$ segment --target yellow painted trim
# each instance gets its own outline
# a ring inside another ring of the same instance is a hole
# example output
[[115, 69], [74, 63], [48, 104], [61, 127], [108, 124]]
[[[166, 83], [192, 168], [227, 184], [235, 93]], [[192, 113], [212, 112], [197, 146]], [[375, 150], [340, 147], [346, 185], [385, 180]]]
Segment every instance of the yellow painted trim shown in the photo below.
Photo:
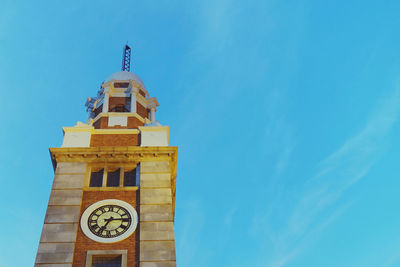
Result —
[[[124, 182], [124, 177], [123, 175], [125, 170], [133, 169], [137, 167], [137, 163], [129, 162], [131, 163], [125, 164], [127, 163], [122, 164], [119, 162], [116, 163], [110, 162], [106, 163], [95, 163], [87, 164], [87, 168], [86, 170], [84, 184], [84, 188], [91, 188], [89, 187], [91, 172], [95, 169], [104, 169], [104, 174], [103, 181], [104, 185], [107, 181], [107, 174], [111, 168], [112, 169], [118, 168], [121, 170], [120, 175], [120, 179], [121, 187]], [[98, 187], [100, 188], [104, 188], [104, 186], [102, 187]], [[114, 187], [117, 188], [119, 187]]]
[[119, 187], [85, 187], [84, 186], [83, 191], [136, 191], [140, 188], [136, 186], [128, 187], [121, 186]]
[[62, 129], [64, 133], [75, 132], [90, 132], [95, 128], [92, 126], [88, 126], [90, 127], [62, 127]]
[[137, 129], [128, 129], [124, 128], [114, 129], [93, 129], [95, 128], [91, 126], [90, 128], [83, 128], [75, 127], [77, 128], [71, 127], [64, 127], [62, 128], [64, 133], [77, 132], [89, 132], [92, 134], [138, 134], [141, 132]]
[[165, 130], [169, 131], [170, 126], [140, 126], [138, 127], [140, 131], [165, 131]]
[[92, 125], [99, 119], [103, 116], [104, 113], [100, 112], [92, 121]]
[[[103, 163], [105, 166], [113, 164], [121, 164], [121, 166], [127, 166], [143, 162], [170, 161], [171, 186], [173, 214], [174, 216], [176, 184], [177, 166], [177, 160], [178, 148], [173, 146], [161, 147], [147, 147], [129, 146], [119, 147], [113, 146], [115, 147], [71, 147], [49, 148], [54, 170], [56, 170], [57, 162], [83, 162], [95, 165]], [[85, 178], [85, 183], [87, 183], [87, 175]]]
[[92, 135], [101, 134], [138, 134], [141, 132], [137, 129], [129, 129], [121, 128], [119, 129], [95, 129], [92, 131]]
[[148, 101], [149, 100], [138, 92], [136, 96], [136, 100], [147, 109]]

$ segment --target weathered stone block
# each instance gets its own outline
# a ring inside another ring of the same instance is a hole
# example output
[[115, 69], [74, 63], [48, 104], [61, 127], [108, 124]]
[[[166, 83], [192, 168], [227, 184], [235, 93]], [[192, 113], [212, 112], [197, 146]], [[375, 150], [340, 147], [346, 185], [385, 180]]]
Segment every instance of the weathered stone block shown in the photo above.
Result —
[[41, 253], [73, 253], [74, 249], [74, 243], [40, 243], [39, 245], [38, 252]]
[[140, 221], [173, 221], [172, 206], [168, 204], [166, 205], [141, 205], [140, 208]]
[[174, 240], [174, 227], [173, 222], [141, 222], [140, 229], [140, 240]]
[[66, 173], [70, 174], [75, 173], [85, 173], [86, 169], [86, 163], [72, 162], [59, 162], [61, 163], [57, 163], [56, 174], [62, 173]]
[[51, 195], [49, 201], [49, 205], [79, 205], [81, 204], [82, 190], [52, 190]]
[[175, 250], [174, 241], [148, 241], [144, 242], [140, 242], [140, 260], [143, 261], [155, 261], [170, 260], [174, 261], [176, 259], [175, 254]]
[[170, 172], [170, 166], [169, 161], [153, 161], [151, 162], [141, 162], [140, 169], [141, 167], [141, 173], [162, 173], [162, 172], [166, 173]]
[[78, 222], [79, 218], [79, 216], [80, 206], [48, 206], [45, 219], [45, 223], [55, 223]]
[[140, 267], [176, 267], [176, 262], [140, 262]]
[[80, 189], [83, 187], [84, 177], [85, 177], [84, 174], [76, 175], [64, 175], [56, 174], [54, 179], [53, 188], [54, 189], [68, 189], [75, 188]]
[[34, 267], [72, 267], [72, 263], [68, 264], [57, 264], [53, 263], [55, 264], [35, 264]]
[[74, 242], [75, 240], [76, 233], [78, 224], [74, 223], [75, 224], [44, 224], [41, 237], [40, 242]]
[[71, 263], [72, 261], [73, 256], [73, 252], [69, 253], [38, 253], [36, 259], [36, 263]]
[[140, 198], [141, 204], [168, 204], [172, 203], [172, 200], [171, 189], [167, 188], [158, 188], [154, 189], [141, 189], [140, 192]]
[[168, 173], [145, 173], [140, 176], [140, 182], [141, 188], [150, 187], [171, 187], [171, 183], [170, 174]]

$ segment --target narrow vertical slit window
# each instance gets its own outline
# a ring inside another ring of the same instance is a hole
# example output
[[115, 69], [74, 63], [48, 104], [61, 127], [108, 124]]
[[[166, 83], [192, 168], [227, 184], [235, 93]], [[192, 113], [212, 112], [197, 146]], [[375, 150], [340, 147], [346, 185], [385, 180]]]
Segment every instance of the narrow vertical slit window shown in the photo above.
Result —
[[110, 172], [109, 170], [107, 177], [107, 187], [118, 187], [120, 184], [120, 169], [117, 169], [117, 170]]
[[125, 171], [124, 176], [124, 186], [136, 186], [136, 168], [133, 168], [135, 169]]
[[102, 187], [103, 179], [104, 169], [102, 169], [97, 171], [93, 171], [91, 172], [90, 183], [89, 187]]

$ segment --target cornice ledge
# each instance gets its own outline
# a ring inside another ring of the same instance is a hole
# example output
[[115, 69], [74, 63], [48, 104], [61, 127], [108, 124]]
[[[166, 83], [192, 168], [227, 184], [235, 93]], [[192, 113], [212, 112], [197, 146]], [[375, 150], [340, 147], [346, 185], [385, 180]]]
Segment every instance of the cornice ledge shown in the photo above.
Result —
[[163, 161], [170, 160], [171, 184], [172, 196], [173, 218], [175, 213], [176, 176], [177, 174], [177, 159], [178, 147], [174, 146], [162, 147], [143, 147], [129, 146], [127, 147], [75, 147], [71, 148], [67, 147], [61, 148], [49, 148], [50, 155], [52, 160], [54, 171], [55, 171], [58, 162], [103, 162], [130, 163], [134, 162], [138, 163], [144, 161]]
[[58, 162], [129, 162], [151, 161], [157, 160], [164, 161], [168, 159], [176, 164], [177, 152], [177, 147], [140, 147], [131, 146], [127, 147], [93, 147], [85, 148], [87, 147], [69, 148], [51, 148], [49, 149], [54, 168]]

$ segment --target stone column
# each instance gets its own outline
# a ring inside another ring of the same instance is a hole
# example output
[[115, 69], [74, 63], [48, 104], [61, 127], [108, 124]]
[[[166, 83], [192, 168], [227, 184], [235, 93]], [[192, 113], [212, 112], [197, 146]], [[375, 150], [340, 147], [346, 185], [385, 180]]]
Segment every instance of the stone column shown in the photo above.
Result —
[[132, 89], [131, 92], [131, 111], [129, 112], [135, 113], [137, 112], [137, 108], [136, 103], [137, 99], [136, 98], [136, 91]]
[[155, 116], [155, 107], [152, 107], [151, 110], [151, 123], [154, 123], [156, 121]]
[[103, 104], [103, 108], [102, 112], [105, 113], [107, 113], [109, 108], [109, 90], [108, 88], [104, 90], [104, 97]]

